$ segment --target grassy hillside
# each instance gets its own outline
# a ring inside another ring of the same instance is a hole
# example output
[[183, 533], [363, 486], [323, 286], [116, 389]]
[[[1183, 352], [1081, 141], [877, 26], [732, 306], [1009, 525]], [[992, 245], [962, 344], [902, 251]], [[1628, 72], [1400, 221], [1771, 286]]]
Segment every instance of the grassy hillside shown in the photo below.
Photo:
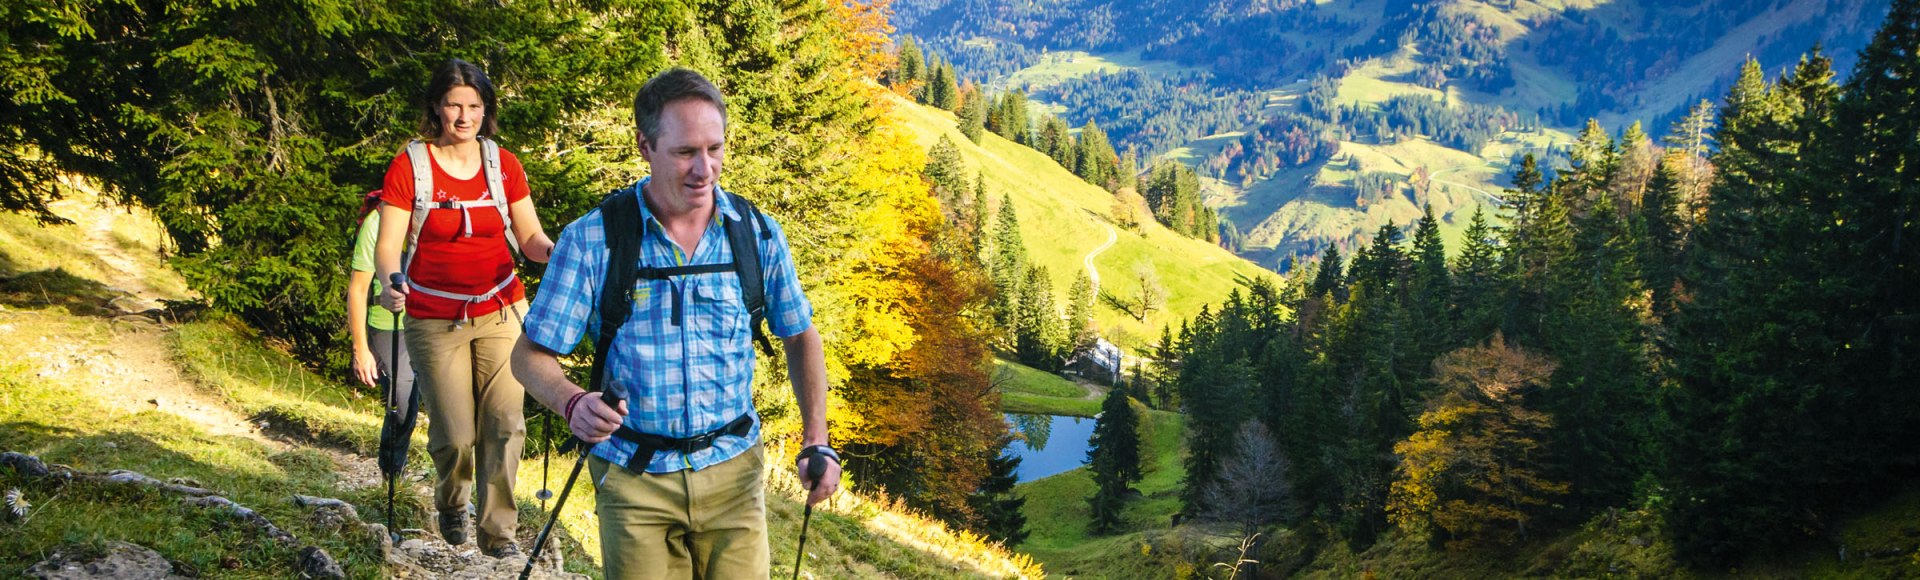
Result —
[[[0, 357], [0, 450], [25, 453], [87, 473], [129, 468], [161, 480], [174, 479], [205, 487], [256, 511], [306, 544], [319, 546], [334, 556], [353, 579], [391, 576], [370, 535], [356, 527], [329, 524], [288, 500], [294, 494], [336, 498], [352, 503], [364, 520], [385, 522], [384, 485], [370, 455], [378, 445], [378, 393], [310, 372], [236, 319], [216, 314], [157, 319], [125, 313], [192, 296], [162, 260], [159, 230], [145, 213], [101, 206], [83, 191], [54, 208], [76, 224], [44, 227], [18, 215], [0, 212], [0, 341], [17, 346], [14, 356]], [[119, 539], [154, 549], [183, 569], [208, 577], [293, 578], [297, 546], [273, 542], [213, 511], [185, 505], [169, 494], [116, 485], [32, 479], [0, 466], [0, 490], [17, 488], [33, 506], [23, 521], [0, 516], [0, 577], [14, 577], [61, 545], [101, 546]], [[844, 493], [814, 511], [804, 570], [815, 577], [916, 578], [1040, 576], [1043, 571], [1024, 556], [904, 509], [890, 500]], [[769, 456], [769, 522], [774, 576], [791, 576], [802, 511], [788, 457]], [[598, 577], [592, 485], [576, 485], [556, 537], [571, 571]], [[425, 429], [417, 430], [409, 469], [399, 489], [398, 512], [402, 528], [422, 527], [430, 518]], [[522, 460], [516, 496], [521, 512], [520, 542], [527, 547], [546, 517], [533, 495], [542, 485], [539, 459]], [[557, 491], [572, 459], [556, 456], [549, 485]]]
[[1059, 376], [1014, 362], [996, 359], [996, 368], [993, 381], [1001, 397], [1003, 411], [1010, 413], [1021, 413], [1093, 417], [1098, 414], [1107, 389], [1090, 384], [1075, 383]]
[[1103, 189], [1086, 183], [1045, 155], [988, 133], [981, 144], [975, 144], [959, 132], [953, 114], [894, 98], [894, 112], [912, 128], [917, 142], [928, 149], [944, 136], [958, 145], [970, 171], [984, 172], [990, 197], [996, 200], [1009, 199], [1015, 204], [1028, 254], [1052, 276], [1057, 303], [1062, 305], [1085, 256], [1109, 240], [1109, 230], [1117, 237], [1114, 245], [1094, 259], [1103, 292], [1124, 296], [1137, 291], [1136, 269], [1151, 268], [1170, 295], [1166, 306], [1141, 322], [1104, 303], [1094, 317], [1104, 336], [1132, 351], [1158, 338], [1163, 325], [1176, 325], [1196, 314], [1202, 305], [1219, 303], [1244, 280], [1273, 274], [1210, 243], [1180, 236], [1152, 222], [1133, 232], [1112, 225], [1108, 218], [1114, 198]]

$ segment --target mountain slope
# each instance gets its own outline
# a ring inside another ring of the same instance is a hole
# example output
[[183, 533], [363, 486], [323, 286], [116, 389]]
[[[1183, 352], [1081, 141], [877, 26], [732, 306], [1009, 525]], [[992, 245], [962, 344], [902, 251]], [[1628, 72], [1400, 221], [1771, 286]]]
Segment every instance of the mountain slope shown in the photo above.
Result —
[[1181, 236], [1149, 220], [1136, 231], [1114, 226], [1110, 219], [1114, 197], [1103, 189], [1086, 183], [1045, 155], [987, 132], [977, 145], [960, 133], [952, 113], [895, 98], [893, 112], [912, 129], [917, 144], [930, 148], [944, 136], [957, 145], [970, 170], [985, 175], [989, 198], [1013, 200], [1029, 256], [1051, 274], [1057, 304], [1067, 304], [1066, 295], [1087, 257], [1113, 238], [1113, 244], [1093, 258], [1103, 294], [1133, 296], [1141, 286], [1137, 272], [1149, 268], [1168, 292], [1166, 306], [1140, 321], [1105, 303], [1096, 309], [1095, 319], [1104, 336], [1130, 350], [1158, 340], [1163, 325], [1176, 326], [1197, 313], [1202, 305], [1219, 303], [1244, 281], [1273, 274], [1213, 244]]
[[[1115, 131], [1116, 120], [1046, 102], [1046, 90], [1092, 74], [1134, 70], [1154, 79], [1210, 72], [1209, 86], [1263, 93], [1269, 105], [1236, 129], [1209, 136], [1197, 127], [1164, 156], [1204, 168], [1209, 158], [1275, 116], [1300, 113], [1334, 122], [1341, 154], [1249, 179], [1228, 173], [1209, 181], [1210, 198], [1247, 238], [1239, 247], [1243, 257], [1280, 269], [1290, 254], [1314, 255], [1328, 245], [1362, 245], [1389, 219], [1404, 226], [1429, 201], [1451, 234], [1505, 185], [1511, 158], [1526, 151], [1549, 158], [1589, 116], [1614, 133], [1639, 120], [1657, 141], [1680, 114], [1702, 99], [1718, 101], [1745, 58], [1756, 58], [1772, 75], [1820, 43], [1843, 74], [1887, 8], [1887, 0], [1710, 0], [1682, 4], [1641, 0], [1350, 0], [1255, 2], [1173, 0], [1121, 5], [1082, 0], [1008, 6], [979, 0], [904, 0], [896, 4], [896, 26], [955, 63], [961, 75], [997, 88], [1025, 88], [1045, 110], [1057, 110], [1075, 126], [1092, 119], [1108, 130], [1119, 149], [1149, 141]], [[1399, 146], [1432, 138], [1431, 121], [1403, 123], [1389, 139], [1300, 107], [1318, 77], [1336, 86], [1334, 102], [1372, 112], [1398, 94], [1442, 98], [1451, 106], [1499, 107], [1520, 121], [1477, 145]], [[1410, 194], [1357, 201], [1359, 175], [1394, 179], [1404, 192], [1415, 169], [1423, 167], [1454, 193], [1425, 199]], [[1130, 97], [1114, 92], [1076, 99], [1109, 112]], [[1159, 115], [1151, 102], [1117, 109]]]

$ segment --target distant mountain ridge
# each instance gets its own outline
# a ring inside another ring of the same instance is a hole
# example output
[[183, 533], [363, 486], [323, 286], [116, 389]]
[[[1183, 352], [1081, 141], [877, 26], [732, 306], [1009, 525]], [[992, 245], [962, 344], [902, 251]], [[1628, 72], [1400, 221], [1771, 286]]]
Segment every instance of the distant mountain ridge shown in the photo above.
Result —
[[[1697, 2], [1550, 0], [1153, 0], [1128, 4], [1087, 0], [1013, 4], [974, 0], [902, 0], [893, 4], [895, 28], [952, 62], [961, 75], [1001, 89], [1023, 88], [1075, 125], [1095, 120], [1120, 148], [1180, 160], [1208, 174], [1210, 197], [1237, 235], [1235, 251], [1265, 267], [1282, 270], [1331, 246], [1358, 247], [1388, 220], [1405, 225], [1429, 202], [1449, 231], [1458, 231], [1476, 208], [1491, 208], [1514, 158], [1529, 151], [1550, 158], [1590, 116], [1615, 133], [1638, 120], [1657, 143], [1672, 124], [1703, 99], [1717, 102], [1747, 57], [1775, 75], [1816, 45], [1833, 58], [1843, 75], [1888, 9], [1888, 0], [1705, 0]], [[1438, 117], [1412, 121], [1382, 112], [1396, 97], [1436, 99], [1460, 117], [1468, 104], [1494, 111], [1500, 125], [1464, 144], [1437, 129]], [[1295, 165], [1257, 150], [1283, 146], [1251, 135], [1276, 124], [1314, 126], [1339, 152], [1297, 140], [1291, 151], [1322, 151]], [[1163, 97], [1176, 91], [1217, 93], [1215, 110], [1197, 110], [1187, 102]], [[1255, 155], [1245, 167], [1232, 155]]]

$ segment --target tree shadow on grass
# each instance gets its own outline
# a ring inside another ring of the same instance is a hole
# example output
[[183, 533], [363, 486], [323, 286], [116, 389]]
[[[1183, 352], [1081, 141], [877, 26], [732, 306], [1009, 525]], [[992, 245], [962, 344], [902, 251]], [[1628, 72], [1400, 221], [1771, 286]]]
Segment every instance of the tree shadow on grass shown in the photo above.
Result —
[[[11, 276], [0, 276], [0, 303], [8, 306], [34, 310], [58, 307], [76, 315], [118, 319], [126, 317], [145, 318], [154, 323], [188, 321], [207, 309], [206, 303], [195, 300], [182, 301], [160, 300], [164, 307], [135, 311], [120, 306], [140, 302], [126, 300], [130, 295], [93, 280], [76, 276], [59, 267], [51, 269], [29, 272]], [[0, 263], [0, 272], [10, 271], [7, 263]], [[0, 254], [0, 260], [6, 260], [5, 254]]]
[[42, 309], [59, 306], [74, 314], [105, 317], [122, 314], [111, 307], [110, 302], [120, 294], [98, 282], [73, 275], [60, 268], [54, 268], [0, 278], [0, 304], [27, 309]]

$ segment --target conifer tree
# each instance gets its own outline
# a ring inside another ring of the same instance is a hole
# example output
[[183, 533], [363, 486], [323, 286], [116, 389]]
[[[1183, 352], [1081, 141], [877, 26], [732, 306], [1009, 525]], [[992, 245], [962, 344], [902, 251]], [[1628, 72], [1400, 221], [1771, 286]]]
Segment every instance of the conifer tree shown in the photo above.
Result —
[[[988, 474], [982, 481], [979, 490], [970, 498], [975, 512], [980, 516], [981, 525], [979, 531], [984, 535], [1006, 546], [1018, 546], [1028, 535], [1024, 513], [1025, 498], [1014, 491], [1017, 480], [1016, 472], [1022, 461], [1021, 457], [1001, 452], [988, 461]], [[1012, 438], [1003, 436], [999, 447], [1003, 450]]]
[[1025, 90], [1015, 89], [1002, 95], [997, 102], [998, 113], [992, 117], [997, 120], [994, 132], [1015, 143], [1030, 146], [1034, 144], [1031, 132]]
[[1682, 177], [1689, 161], [1685, 152], [1673, 152], [1663, 157], [1647, 185], [1637, 217], [1643, 235], [1635, 238], [1638, 244], [1637, 260], [1645, 284], [1651, 292], [1653, 313], [1663, 318], [1671, 314], [1676, 277], [1676, 269], [1685, 228], [1680, 203], [1684, 195]]
[[1082, 128], [1076, 143], [1074, 167], [1075, 173], [1088, 182], [1111, 191], [1118, 188], [1118, 159], [1106, 135], [1095, 122], [1090, 121]]
[[1075, 168], [1075, 159], [1077, 148], [1069, 126], [1064, 119], [1053, 115], [1047, 115], [1040, 132], [1038, 149], [1072, 172]]
[[1477, 208], [1462, 236], [1463, 245], [1454, 265], [1456, 294], [1454, 299], [1459, 311], [1461, 336], [1470, 342], [1483, 340], [1500, 327], [1507, 298], [1498, 242], [1498, 232], [1486, 219], [1484, 208]]
[[1455, 340], [1453, 314], [1451, 306], [1453, 295], [1453, 280], [1448, 268], [1445, 250], [1437, 220], [1433, 214], [1431, 206], [1427, 206], [1415, 229], [1409, 290], [1412, 314], [1417, 322], [1417, 350], [1412, 358], [1424, 365], [1452, 345]]
[[990, 248], [989, 272], [997, 296], [994, 309], [996, 322], [1003, 329], [1009, 348], [1013, 345], [1018, 329], [1017, 313], [1027, 279], [1027, 259], [1017, 217], [1011, 197], [1002, 196], [993, 232], [993, 242]]
[[988, 99], [983, 91], [970, 84], [967, 90], [962, 91], [960, 108], [957, 116], [961, 132], [970, 140], [976, 143], [980, 143], [986, 131], [987, 103]]
[[989, 200], [987, 195], [984, 174], [977, 172], [973, 183], [973, 187], [969, 214], [969, 228], [973, 233], [973, 243], [974, 259], [983, 265], [987, 264], [989, 259], [985, 252], [988, 242], [987, 226], [989, 207]]
[[1095, 492], [1088, 500], [1092, 517], [1091, 531], [1097, 534], [1112, 533], [1118, 529], [1126, 495], [1130, 490], [1130, 483], [1140, 480], [1138, 425], [1139, 421], [1126, 395], [1116, 390], [1110, 393], [1103, 402], [1100, 415], [1088, 444], [1087, 459], [1095, 484]]
[[1095, 297], [1091, 279], [1085, 270], [1078, 270], [1073, 284], [1070, 290], [1070, 303], [1067, 329], [1069, 334], [1069, 339], [1066, 346], [1069, 353], [1076, 353], [1091, 346], [1095, 338], [1092, 323], [1092, 317]]
[[1583, 216], [1590, 212], [1600, 196], [1612, 195], [1606, 185], [1620, 163], [1620, 150], [1618, 146], [1596, 120], [1590, 118], [1568, 152], [1571, 165], [1567, 171], [1557, 176], [1553, 185], [1568, 207], [1570, 215]]
[[926, 165], [922, 174], [932, 186], [932, 193], [945, 204], [951, 207], [956, 207], [971, 193], [968, 181], [964, 175], [966, 169], [957, 147], [949, 138], [942, 136], [928, 152]]
[[1343, 259], [1336, 245], [1328, 245], [1319, 260], [1314, 279], [1310, 287], [1310, 298], [1316, 298], [1324, 296], [1331, 296], [1334, 301], [1343, 300], [1346, 277], [1343, 270]]
[[1023, 282], [1020, 287], [1015, 330], [1015, 353], [1022, 364], [1049, 371], [1057, 370], [1060, 366], [1062, 353], [1067, 334], [1053, 300], [1050, 277], [1043, 266], [1029, 265]]
[[907, 88], [909, 96], [918, 101], [924, 102], [926, 72], [925, 67], [926, 56], [911, 35], [902, 38], [897, 54], [897, 66], [888, 77], [890, 86]]

